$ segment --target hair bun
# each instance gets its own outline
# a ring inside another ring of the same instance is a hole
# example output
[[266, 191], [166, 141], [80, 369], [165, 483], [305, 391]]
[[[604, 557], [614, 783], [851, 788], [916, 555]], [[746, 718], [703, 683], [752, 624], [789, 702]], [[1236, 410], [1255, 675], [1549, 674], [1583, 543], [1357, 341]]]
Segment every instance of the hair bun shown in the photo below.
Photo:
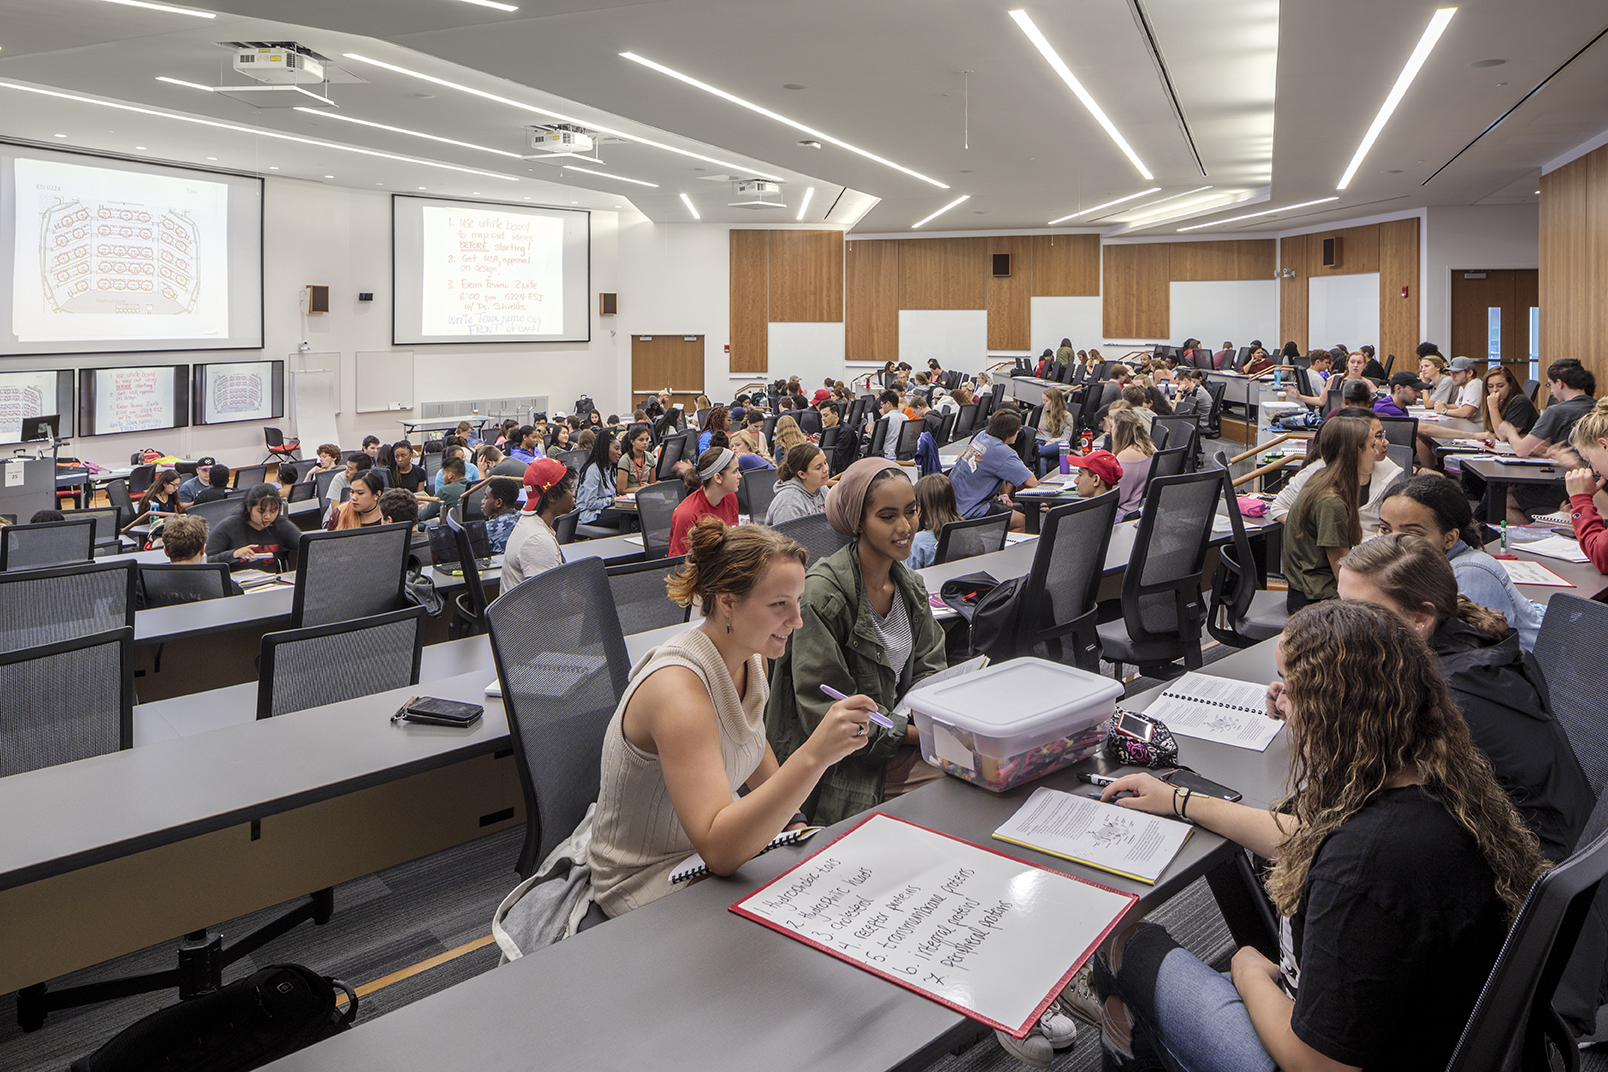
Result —
[[725, 539], [727, 526], [717, 515], [707, 514], [698, 519], [687, 534], [688, 554], [689, 561], [694, 564], [707, 563], [710, 558], [718, 554]]

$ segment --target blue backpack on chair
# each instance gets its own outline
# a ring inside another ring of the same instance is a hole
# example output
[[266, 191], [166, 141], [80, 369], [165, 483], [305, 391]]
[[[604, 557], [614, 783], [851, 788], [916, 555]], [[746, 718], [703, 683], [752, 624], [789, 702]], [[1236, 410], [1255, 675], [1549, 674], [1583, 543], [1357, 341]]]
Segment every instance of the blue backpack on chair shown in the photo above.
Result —
[[930, 431], [924, 431], [919, 438], [916, 450], [915, 460], [922, 476], [942, 472], [942, 464], [937, 443]]

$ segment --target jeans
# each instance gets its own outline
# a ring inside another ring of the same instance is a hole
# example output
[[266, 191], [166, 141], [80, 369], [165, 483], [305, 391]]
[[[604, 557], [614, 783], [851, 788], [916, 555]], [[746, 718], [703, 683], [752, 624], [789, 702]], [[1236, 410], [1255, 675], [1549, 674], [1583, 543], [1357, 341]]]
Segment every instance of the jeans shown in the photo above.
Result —
[[1108, 1006], [1102, 1036], [1103, 1069], [1107, 1072], [1278, 1072], [1259, 1040], [1241, 998], [1228, 975], [1216, 972], [1177, 944], [1161, 926], [1145, 924], [1132, 933], [1122, 950], [1119, 970], [1113, 971], [1104, 952], [1096, 957], [1093, 972], [1094, 989], [1103, 1002], [1115, 995], [1126, 1008], [1126, 1022], [1131, 1033], [1127, 1048], [1111, 1032], [1114, 1025], [1120, 1029], [1123, 1016]]

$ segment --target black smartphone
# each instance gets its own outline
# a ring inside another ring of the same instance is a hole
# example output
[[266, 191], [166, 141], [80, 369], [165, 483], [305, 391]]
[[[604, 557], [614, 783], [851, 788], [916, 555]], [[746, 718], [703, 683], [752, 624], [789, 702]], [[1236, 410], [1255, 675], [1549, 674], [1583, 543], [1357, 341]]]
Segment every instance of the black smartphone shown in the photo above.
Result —
[[405, 707], [401, 715], [402, 719], [410, 722], [461, 727], [468, 727], [479, 721], [483, 714], [482, 705], [426, 697], [417, 699]]
[[1242, 794], [1193, 772], [1176, 769], [1159, 775], [1160, 779], [1172, 785], [1189, 789], [1194, 792], [1235, 802], [1242, 800]]

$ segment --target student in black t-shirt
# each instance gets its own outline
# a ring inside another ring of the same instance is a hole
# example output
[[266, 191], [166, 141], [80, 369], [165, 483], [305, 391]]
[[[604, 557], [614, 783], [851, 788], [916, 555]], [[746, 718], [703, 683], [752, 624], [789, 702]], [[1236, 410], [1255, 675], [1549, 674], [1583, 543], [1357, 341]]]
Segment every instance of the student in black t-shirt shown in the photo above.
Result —
[[409, 441], [397, 441], [392, 448], [393, 463], [391, 467], [393, 478], [392, 486], [401, 488], [416, 495], [425, 489], [425, 472], [422, 466], [413, 466], [413, 447]]
[[1329, 600], [1292, 614], [1278, 649], [1283, 681], [1270, 687], [1271, 714], [1286, 721], [1296, 794], [1267, 811], [1177, 789], [1147, 774], [1125, 775], [1104, 790], [1105, 798], [1130, 790], [1119, 806], [1165, 815], [1179, 814], [1275, 862], [1266, 885], [1281, 919], [1280, 964], [1248, 946], [1237, 951], [1228, 980], [1179, 947], [1162, 927], [1141, 923], [1120, 933], [1095, 961], [1093, 984], [1103, 1008], [1106, 1069], [1162, 1066], [1203, 1072], [1346, 1067], [1420, 1072], [1445, 1067], [1529, 888], [1546, 866], [1538, 844], [1479, 755], [1425, 643], [1397, 615], [1371, 604]]
[[[1564, 358], [1549, 364], [1546, 374], [1550, 401], [1527, 434], [1522, 434], [1505, 419], [1497, 427], [1497, 436], [1509, 444], [1518, 457], [1549, 456], [1557, 458], [1564, 469], [1579, 467], [1579, 456], [1568, 446], [1574, 424], [1594, 408], [1595, 376], [1575, 358]], [[1507, 520], [1516, 524], [1529, 524], [1532, 515], [1560, 509], [1567, 511], [1566, 495], [1551, 486], [1518, 485], [1508, 488]]]
[[283, 501], [277, 488], [269, 484], [260, 484], [249, 489], [242, 499], [240, 512], [229, 516], [212, 529], [206, 544], [207, 561], [229, 562], [233, 568], [256, 567], [274, 569], [270, 562], [292, 567], [301, 532], [282, 515]]

